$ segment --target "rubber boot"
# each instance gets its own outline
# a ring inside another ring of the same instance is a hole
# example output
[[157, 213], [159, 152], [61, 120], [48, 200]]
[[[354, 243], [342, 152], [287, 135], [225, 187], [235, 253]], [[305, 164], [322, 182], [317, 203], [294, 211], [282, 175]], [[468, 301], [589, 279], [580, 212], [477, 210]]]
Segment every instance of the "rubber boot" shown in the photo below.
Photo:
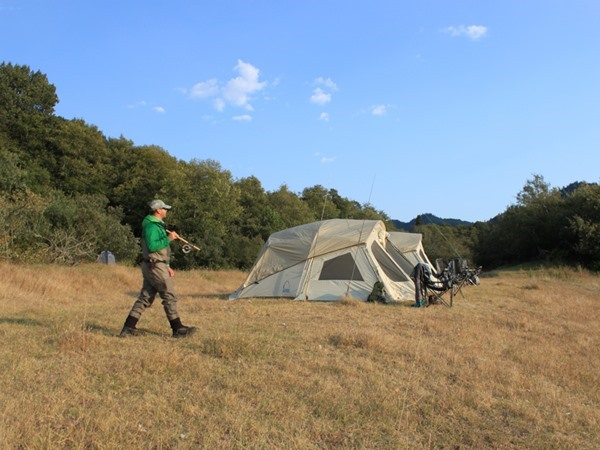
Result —
[[126, 320], [121, 332], [120, 331], [119, 337], [135, 336], [139, 335], [139, 331], [136, 327], [136, 325], [139, 319], [129, 315], [126, 319]]
[[170, 324], [173, 332], [172, 337], [177, 338], [186, 337], [191, 335], [196, 332], [196, 327], [189, 327], [182, 324], [180, 318], [170, 320]]

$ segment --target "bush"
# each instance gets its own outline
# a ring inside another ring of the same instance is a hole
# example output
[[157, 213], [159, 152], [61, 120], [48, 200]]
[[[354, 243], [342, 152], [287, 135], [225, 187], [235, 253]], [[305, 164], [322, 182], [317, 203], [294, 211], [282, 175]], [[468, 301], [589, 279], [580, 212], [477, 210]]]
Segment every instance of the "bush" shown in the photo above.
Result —
[[64, 264], [74, 264], [78, 262], [95, 261], [99, 253], [105, 250], [110, 250], [120, 262], [132, 263], [139, 252], [137, 242], [129, 226], [121, 224], [122, 212], [119, 208], [112, 208], [107, 205], [108, 201], [102, 195], [81, 195], [70, 197], [58, 192], [43, 196], [26, 191], [0, 197], [0, 206], [6, 213], [0, 220], [2, 231], [0, 235], [0, 257], [17, 262], [48, 262]]

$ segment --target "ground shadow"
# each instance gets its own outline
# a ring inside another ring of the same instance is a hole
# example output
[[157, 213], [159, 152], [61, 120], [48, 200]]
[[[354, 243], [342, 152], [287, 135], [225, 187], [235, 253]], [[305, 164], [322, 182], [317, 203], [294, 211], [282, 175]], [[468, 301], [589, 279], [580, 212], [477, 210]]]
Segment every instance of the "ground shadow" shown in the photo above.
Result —
[[4, 318], [0, 318], [0, 323], [4, 323], [16, 325], [35, 326], [47, 326], [47, 324], [43, 322], [39, 321], [35, 319], [23, 318], [12, 318], [2, 317]]
[[201, 293], [199, 294], [193, 294], [180, 296], [183, 297], [195, 299], [213, 299], [215, 298], [223, 300], [228, 300], [231, 294], [216, 294], [212, 293], [208, 294]]

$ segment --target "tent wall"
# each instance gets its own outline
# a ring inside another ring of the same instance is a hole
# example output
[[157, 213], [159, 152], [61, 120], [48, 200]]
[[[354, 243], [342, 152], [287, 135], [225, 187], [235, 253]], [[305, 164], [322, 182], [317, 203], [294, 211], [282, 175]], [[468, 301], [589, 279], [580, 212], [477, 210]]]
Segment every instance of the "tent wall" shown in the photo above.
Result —
[[258, 281], [251, 283], [244, 287], [239, 289], [237, 293], [233, 295], [237, 298], [267, 297], [296, 298], [299, 294], [300, 283], [302, 279], [302, 274], [305, 264], [299, 263], [283, 271], [276, 272]]
[[[362, 298], [367, 290], [369, 294], [374, 284], [378, 279], [375, 268], [369, 262], [369, 258], [363, 247], [357, 246], [349, 249], [344, 249], [312, 259], [306, 266], [306, 270], [303, 277], [304, 282], [297, 299], [324, 300], [339, 300], [344, 297]], [[332, 263], [339, 267], [331, 268]], [[334, 271], [336, 276], [330, 276]]]
[[422, 235], [419, 233], [389, 232], [387, 238], [387, 251], [394, 260], [406, 273], [410, 274], [415, 266], [419, 263], [425, 263], [433, 267], [424, 250], [422, 243]]

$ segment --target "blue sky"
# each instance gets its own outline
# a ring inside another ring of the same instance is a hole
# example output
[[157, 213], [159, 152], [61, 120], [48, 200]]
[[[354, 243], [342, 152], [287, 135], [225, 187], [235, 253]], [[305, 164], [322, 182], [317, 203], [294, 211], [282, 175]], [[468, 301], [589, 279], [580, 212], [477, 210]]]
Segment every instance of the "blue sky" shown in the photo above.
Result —
[[577, 181], [600, 182], [600, 0], [509, 0], [497, 1], [411, 0], [272, 0], [172, 1], [135, 0], [0, 0], [0, 61], [29, 66], [46, 74], [60, 97], [55, 113], [68, 119], [81, 118], [110, 137], [124, 136], [138, 145], [158, 145], [182, 161], [214, 159], [236, 179], [255, 175], [269, 192], [284, 184], [296, 193], [316, 184], [337, 190], [340, 195], [386, 212], [391, 218], [406, 221], [421, 213], [473, 221], [487, 220], [504, 211], [533, 174], [541, 175], [555, 188]]

